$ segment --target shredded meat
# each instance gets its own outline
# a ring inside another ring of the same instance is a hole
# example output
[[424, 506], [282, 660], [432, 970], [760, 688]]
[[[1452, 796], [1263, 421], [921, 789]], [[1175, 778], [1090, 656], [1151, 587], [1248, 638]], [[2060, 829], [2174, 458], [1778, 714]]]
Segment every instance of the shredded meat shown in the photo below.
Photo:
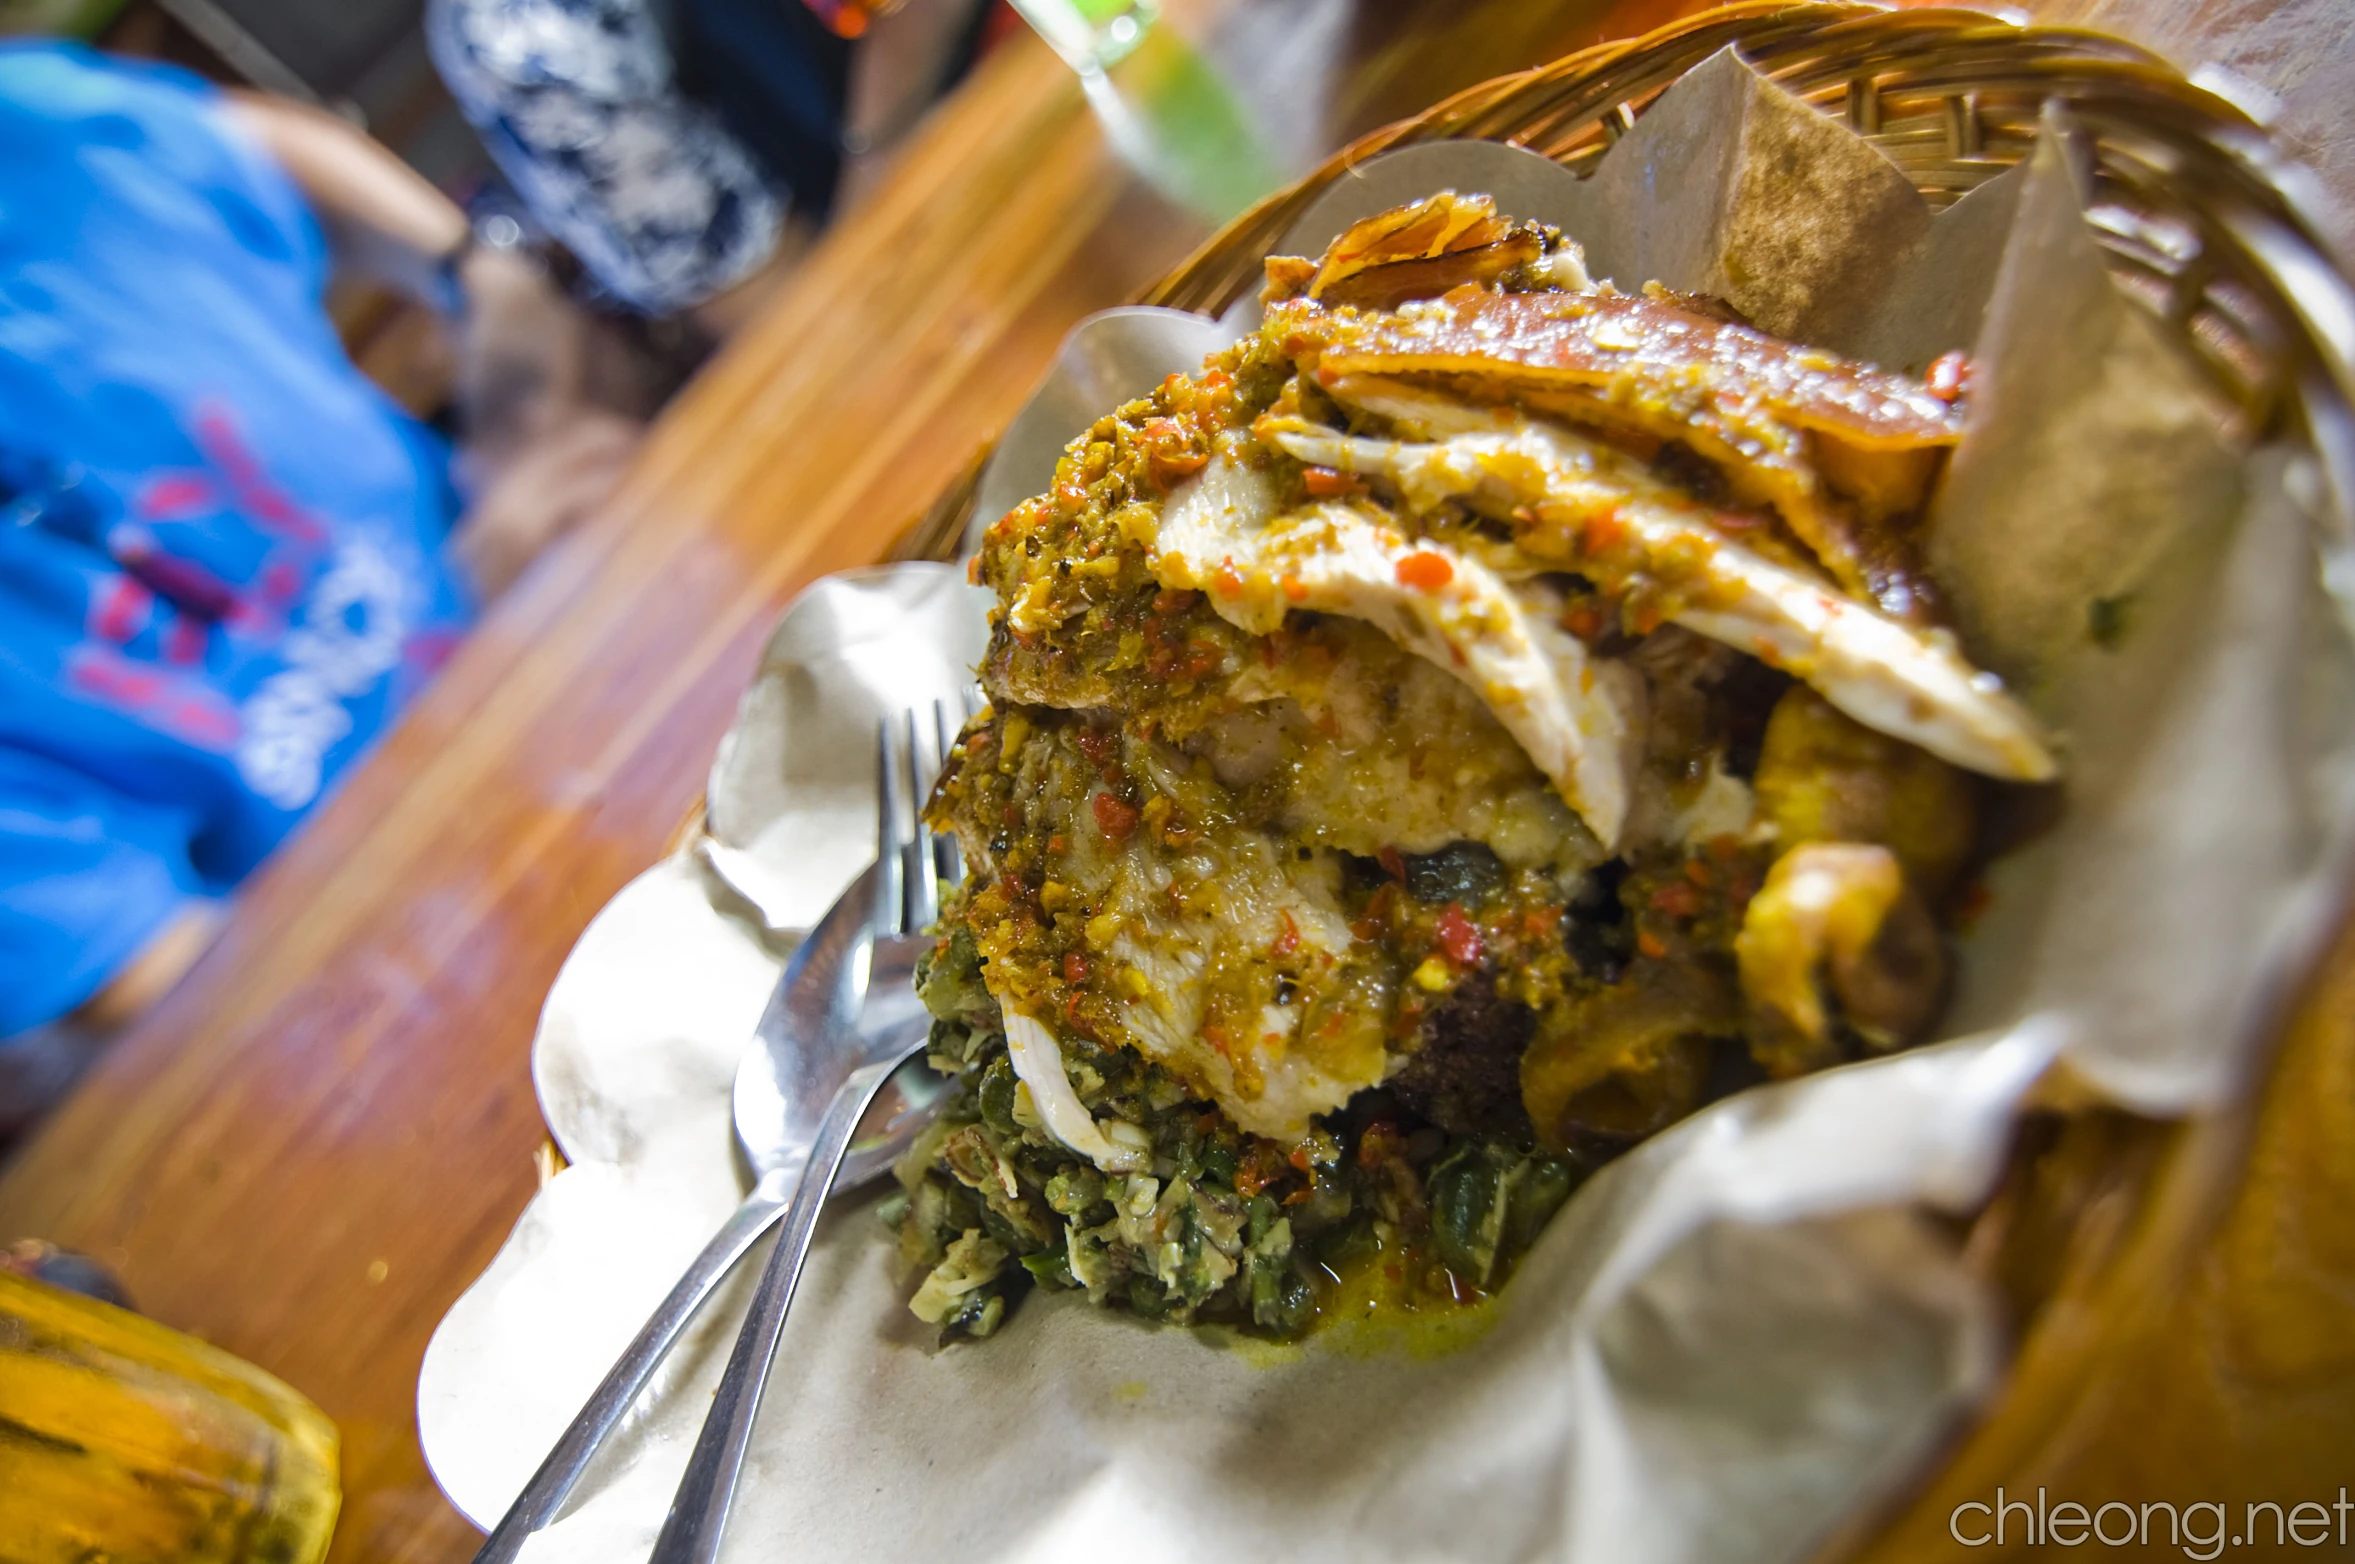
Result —
[[1426, 1022], [1416, 1049], [1386, 1083], [1401, 1103], [1443, 1129], [1464, 1135], [1497, 1134], [1525, 1144], [1533, 1135], [1522, 1099], [1520, 1060], [1534, 1032], [1535, 1014], [1527, 1007], [1498, 995], [1493, 974], [1485, 971], [1468, 976]]

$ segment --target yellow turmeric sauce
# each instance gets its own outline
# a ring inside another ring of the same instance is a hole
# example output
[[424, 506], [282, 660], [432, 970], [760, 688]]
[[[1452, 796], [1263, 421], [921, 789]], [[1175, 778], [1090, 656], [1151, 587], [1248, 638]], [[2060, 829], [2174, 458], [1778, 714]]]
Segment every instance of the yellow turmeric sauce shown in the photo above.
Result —
[[1445, 1356], [1470, 1346], [1489, 1330], [1498, 1316], [1497, 1292], [1467, 1286], [1408, 1246], [1402, 1253], [1378, 1249], [1327, 1271], [1334, 1283], [1322, 1306], [1314, 1338], [1321, 1349], [1349, 1357], [1403, 1356], [1421, 1360]]

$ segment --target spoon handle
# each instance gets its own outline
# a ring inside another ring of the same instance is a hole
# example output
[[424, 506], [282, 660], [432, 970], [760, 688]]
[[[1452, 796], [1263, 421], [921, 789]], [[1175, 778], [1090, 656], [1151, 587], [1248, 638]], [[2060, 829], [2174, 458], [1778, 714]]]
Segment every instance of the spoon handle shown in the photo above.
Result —
[[796, 1170], [786, 1166], [764, 1176], [693, 1261], [591, 1395], [474, 1557], [474, 1564], [509, 1564], [530, 1534], [552, 1521], [603, 1441], [623, 1419], [658, 1366], [715, 1289], [747, 1251], [784, 1213]]
[[651, 1557], [650, 1564], [714, 1564], [765, 1385], [821, 1209], [843, 1161], [860, 1118], [898, 1065], [923, 1046], [924, 1032], [919, 1028], [909, 1048], [854, 1070], [830, 1101], [742, 1330], [727, 1365]]

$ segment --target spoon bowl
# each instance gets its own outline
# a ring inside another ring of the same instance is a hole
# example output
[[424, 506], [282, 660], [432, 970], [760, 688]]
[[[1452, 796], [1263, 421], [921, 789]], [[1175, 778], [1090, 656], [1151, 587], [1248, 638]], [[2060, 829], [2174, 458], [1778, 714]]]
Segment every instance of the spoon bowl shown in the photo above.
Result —
[[[913, 992], [913, 967], [928, 941], [920, 935], [876, 934], [871, 918], [887, 880], [871, 865], [803, 941], [789, 960], [737, 1071], [732, 1095], [738, 1145], [755, 1177], [752, 1188], [624, 1351], [475, 1556], [474, 1564], [509, 1564], [531, 1534], [554, 1519], [605, 1437], [623, 1421], [661, 1361], [703, 1304], [743, 1256], [782, 1219], [810, 1156], [821, 1117], [834, 1094], [840, 1061], [821, 1079], [810, 1078], [811, 1059], [829, 1050], [795, 1046], [794, 1038], [844, 1038], [866, 1021], [871, 1035], [912, 1036], [922, 1010]], [[836, 1187], [865, 1182], [885, 1172], [935, 1115], [946, 1084], [925, 1066], [920, 1053], [901, 1064], [861, 1118]]]
[[[870, 865], [795, 950], [739, 1065], [731, 1095], [739, 1150], [761, 1184], [796, 1174], [806, 1162], [818, 1122], [838, 1082], [840, 1066], [794, 1040], [848, 1036], [859, 1030], [895, 1034], [924, 1013], [914, 991], [914, 966], [932, 941], [926, 935], [869, 934], [882, 876]], [[861, 1121], [836, 1187], [856, 1187], [882, 1175], [931, 1120], [947, 1084], [918, 1057], [901, 1066]]]

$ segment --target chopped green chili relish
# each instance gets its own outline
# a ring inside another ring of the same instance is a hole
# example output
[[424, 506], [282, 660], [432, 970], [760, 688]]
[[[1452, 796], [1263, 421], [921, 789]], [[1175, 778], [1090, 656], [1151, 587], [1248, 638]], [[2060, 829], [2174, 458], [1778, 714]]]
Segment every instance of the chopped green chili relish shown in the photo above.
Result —
[[971, 935], [958, 925], [927, 962], [918, 981], [934, 1020], [930, 1060], [955, 1082], [942, 1116], [900, 1164], [904, 1194], [891, 1205], [905, 1261], [925, 1274], [912, 1306], [946, 1336], [989, 1336], [1011, 1303], [1034, 1284], [1176, 1323], [1224, 1324], [1279, 1339], [1305, 1334], [1360, 1267], [1379, 1265], [1395, 1307], [1469, 1304], [1493, 1291], [1584, 1174], [1575, 1159], [1530, 1152], [1497, 1137], [1451, 1135], [1411, 1123], [1376, 1092], [1353, 1103], [1295, 1147], [1246, 1134], [1140, 1054], [1075, 1038], [1064, 1045], [1065, 1066], [1091, 1115], [1136, 1125], [1152, 1144], [1149, 1169], [1108, 1175], [1043, 1133], [1014, 1073]]

